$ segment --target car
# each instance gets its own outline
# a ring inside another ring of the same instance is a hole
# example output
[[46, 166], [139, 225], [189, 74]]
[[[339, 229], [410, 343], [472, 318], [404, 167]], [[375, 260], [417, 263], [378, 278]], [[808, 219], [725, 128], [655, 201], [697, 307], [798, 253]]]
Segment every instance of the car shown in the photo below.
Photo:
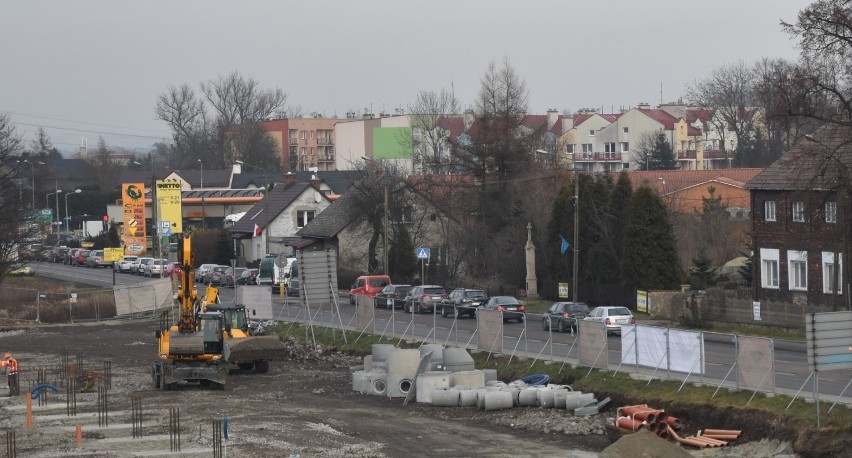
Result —
[[162, 275], [166, 265], [168, 264], [168, 260], [164, 259], [151, 259], [146, 263], [145, 268], [145, 277], [162, 277]]
[[300, 283], [298, 278], [292, 277], [287, 279], [286, 288], [285, 286], [286, 292], [287, 297], [300, 297]]
[[466, 315], [472, 318], [476, 318], [476, 309], [487, 301], [488, 297], [485, 291], [480, 289], [455, 288], [441, 304], [441, 317], [447, 317], [451, 312], [454, 318], [460, 318]]
[[200, 282], [204, 283], [203, 279], [206, 273], [207, 275], [217, 264], [202, 264], [195, 270], [194, 279], [196, 283]]
[[34, 275], [33, 269], [27, 265], [22, 263], [14, 263], [9, 266], [9, 270], [8, 275], [13, 276], [30, 276]]
[[126, 272], [130, 272], [131, 264], [139, 257], [132, 255], [125, 255], [121, 260], [114, 263], [113, 267], [115, 271], [121, 273]]
[[247, 268], [241, 267], [230, 267], [225, 271], [224, 276], [225, 282], [221, 285], [228, 287], [236, 287], [236, 280], [242, 273]]
[[502, 312], [504, 322], [508, 322], [510, 320], [515, 320], [519, 323], [523, 323], [525, 319], [525, 307], [519, 302], [517, 298], [510, 296], [495, 296], [488, 299], [484, 305], [483, 308], [490, 310], [496, 310]]
[[436, 309], [446, 297], [446, 291], [442, 286], [436, 285], [423, 285], [419, 286], [414, 286], [409, 292], [405, 300], [405, 311], [409, 313], [427, 313]]
[[149, 260], [154, 259], [149, 257], [139, 257], [131, 263], [130, 271], [131, 275], [144, 275], [144, 270], [145, 266]]
[[64, 262], [64, 259], [70, 248], [66, 246], [59, 246], [52, 249], [48, 259], [51, 263], [55, 263]]
[[242, 272], [237, 278], [236, 283], [238, 285], [255, 285], [257, 276], [258, 269], [253, 268], [251, 269], [247, 269]]
[[170, 278], [174, 276], [180, 276], [182, 272], [182, 265], [178, 262], [169, 262], [163, 274], [164, 277]]
[[80, 249], [81, 248], [71, 248], [65, 255], [64, 259], [63, 260], [63, 264], [68, 265], [72, 265], [72, 262], [77, 253]]
[[75, 256], [72, 260], [71, 265], [76, 266], [86, 266], [86, 260], [91, 250], [85, 249], [81, 249], [76, 252]]
[[631, 325], [635, 324], [635, 319], [628, 308], [621, 306], [603, 306], [601, 307], [596, 307], [583, 319], [586, 321], [593, 321], [603, 323], [606, 327], [607, 334], [621, 334], [621, 325]]
[[412, 287], [412, 285], [404, 284], [392, 284], [387, 286], [375, 296], [375, 306], [380, 307], [396, 309], [397, 308], [404, 308], [405, 302], [405, 298]]
[[350, 288], [350, 304], [355, 304], [355, 295], [365, 295], [374, 298], [385, 286], [392, 284], [390, 277], [386, 275], [367, 275], [365, 276], [359, 276]]
[[572, 302], [555, 302], [542, 316], [542, 329], [546, 331], [553, 329], [562, 332], [566, 332], [570, 329], [573, 332], [577, 332], [578, 327], [577, 320], [582, 319], [589, 314], [589, 308], [587, 304], [580, 302], [576, 303]]
[[225, 265], [216, 265], [207, 273], [202, 277], [202, 283], [207, 284], [211, 284], [219, 286], [226, 284], [225, 273], [230, 267]]

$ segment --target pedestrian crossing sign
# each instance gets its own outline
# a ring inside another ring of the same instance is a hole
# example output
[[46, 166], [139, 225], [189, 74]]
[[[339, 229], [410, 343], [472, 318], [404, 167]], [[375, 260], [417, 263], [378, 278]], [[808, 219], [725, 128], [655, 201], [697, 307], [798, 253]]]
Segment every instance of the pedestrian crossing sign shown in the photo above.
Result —
[[418, 259], [422, 260], [431, 258], [430, 257], [430, 249], [427, 247], [419, 247], [416, 249], [416, 253], [417, 259]]

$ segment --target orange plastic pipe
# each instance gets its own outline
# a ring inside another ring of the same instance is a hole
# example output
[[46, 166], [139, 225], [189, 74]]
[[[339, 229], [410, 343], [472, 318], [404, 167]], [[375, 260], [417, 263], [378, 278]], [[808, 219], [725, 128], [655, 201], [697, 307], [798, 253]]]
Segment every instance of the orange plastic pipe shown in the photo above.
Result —
[[703, 437], [707, 437], [718, 440], [731, 441], [738, 439], [738, 436], [734, 435], [730, 435], [710, 434], [705, 434], [701, 436]]
[[670, 426], [671, 426], [676, 430], [678, 430], [682, 428], [682, 421], [678, 418], [671, 416], [667, 416], [665, 420], [665, 424], [666, 423]]
[[742, 430], [734, 430], [712, 429], [705, 429], [704, 431], [704, 435], [713, 435], [717, 434], [728, 435], [737, 435], [737, 436], [742, 434]]
[[75, 440], [78, 447], [81, 446], [82, 442], [82, 429], [80, 424], [76, 425], [76, 429]]
[[630, 429], [631, 431], [635, 431], [639, 429], [643, 426], [641, 421], [627, 418], [619, 418], [617, 421], [617, 426], [626, 429]]
[[646, 421], [650, 423], [656, 422], [661, 412], [660, 410], [652, 409], [647, 407], [635, 406], [630, 406], [623, 409], [625, 413], [634, 417], [634, 418]]
[[691, 439], [705, 443], [709, 447], [716, 447], [722, 445], [717, 442], [718, 441], [711, 440], [708, 438], [704, 436], [691, 436], [690, 439]]
[[703, 440], [708, 443], [714, 445], [719, 446], [723, 446], [728, 445], [726, 441], [717, 440], [707, 436], [696, 436], [696, 439]]

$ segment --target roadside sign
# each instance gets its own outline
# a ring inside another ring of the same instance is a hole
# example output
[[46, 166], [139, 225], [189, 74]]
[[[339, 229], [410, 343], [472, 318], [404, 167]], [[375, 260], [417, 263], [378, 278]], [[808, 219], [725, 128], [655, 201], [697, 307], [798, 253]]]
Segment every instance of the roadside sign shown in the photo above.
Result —
[[559, 282], [558, 287], [559, 298], [568, 298], [569, 296], [569, 288], [568, 283], [560, 283]]
[[124, 250], [120, 247], [115, 248], [104, 248], [104, 262], [117, 262], [122, 260]]
[[419, 247], [417, 248], [416, 249], [416, 253], [417, 259], [423, 260], [431, 258], [430, 257], [430, 249], [427, 247]]
[[852, 311], [839, 312], [809, 313], [805, 316], [807, 351], [808, 363], [812, 371], [822, 371], [848, 369], [852, 368]]

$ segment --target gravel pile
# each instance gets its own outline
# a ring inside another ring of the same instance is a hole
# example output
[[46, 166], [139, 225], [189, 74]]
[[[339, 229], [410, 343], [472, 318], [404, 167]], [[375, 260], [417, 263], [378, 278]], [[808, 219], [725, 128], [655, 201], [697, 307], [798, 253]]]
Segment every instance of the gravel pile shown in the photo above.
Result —
[[510, 411], [503, 411], [500, 416], [495, 416], [494, 423], [521, 429], [539, 431], [549, 434], [587, 435], [601, 435], [605, 434], [604, 424], [606, 420], [605, 415], [597, 415], [582, 417], [575, 417], [563, 410], [562, 411], [542, 408], [517, 408]]

